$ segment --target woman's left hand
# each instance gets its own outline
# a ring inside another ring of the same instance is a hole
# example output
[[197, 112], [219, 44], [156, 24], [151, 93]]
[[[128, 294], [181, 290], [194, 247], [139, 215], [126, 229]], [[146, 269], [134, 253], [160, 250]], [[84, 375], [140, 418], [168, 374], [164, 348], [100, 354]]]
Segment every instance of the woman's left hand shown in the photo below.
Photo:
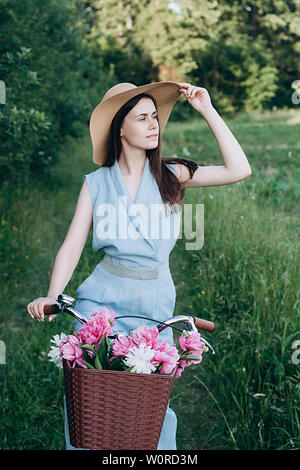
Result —
[[181, 87], [179, 91], [183, 92], [187, 98], [189, 104], [197, 111], [202, 114], [213, 107], [211, 101], [208, 91], [204, 88], [194, 86], [188, 83], [178, 83]]

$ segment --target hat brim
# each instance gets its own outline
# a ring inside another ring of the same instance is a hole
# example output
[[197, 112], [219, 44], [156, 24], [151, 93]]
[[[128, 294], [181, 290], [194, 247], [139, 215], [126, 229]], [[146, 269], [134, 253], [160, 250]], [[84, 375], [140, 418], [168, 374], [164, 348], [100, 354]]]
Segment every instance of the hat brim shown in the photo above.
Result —
[[105, 162], [107, 154], [108, 140], [110, 127], [113, 119], [118, 110], [130, 99], [139, 94], [144, 93], [150, 94], [155, 100], [157, 104], [157, 109], [159, 117], [160, 131], [162, 134], [172, 109], [175, 103], [181, 95], [179, 83], [166, 81], [164, 82], [156, 82], [140, 86], [117, 94], [99, 103], [92, 113], [90, 120], [90, 131], [93, 147], [93, 161], [101, 166]]

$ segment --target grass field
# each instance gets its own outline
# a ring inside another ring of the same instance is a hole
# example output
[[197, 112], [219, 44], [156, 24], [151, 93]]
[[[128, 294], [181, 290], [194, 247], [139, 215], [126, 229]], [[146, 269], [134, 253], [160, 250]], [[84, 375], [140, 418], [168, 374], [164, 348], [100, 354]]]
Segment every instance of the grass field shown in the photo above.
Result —
[[[300, 110], [242, 114], [231, 120], [225, 120], [245, 151], [252, 169], [252, 176], [234, 185], [187, 189], [184, 203], [204, 204], [204, 247], [200, 250], [186, 251], [184, 237], [178, 241], [170, 257], [170, 266], [177, 292], [175, 314], [188, 313], [214, 321], [217, 326], [215, 332], [203, 335], [215, 348], [216, 356], [206, 355], [201, 365], [189, 367], [176, 382], [172, 394], [171, 405], [178, 417], [178, 449], [300, 449], [299, 415], [300, 375], [295, 352], [295, 341], [300, 340], [299, 291]], [[0, 250], [2, 263], [1, 276], [1, 290], [0, 339], [6, 347], [6, 364], [0, 364], [1, 384], [1, 420], [0, 449], [64, 449], [63, 412], [63, 374], [48, 361], [49, 340], [54, 334], [72, 331], [72, 318], [58, 318], [51, 323], [33, 322], [25, 311], [27, 303], [38, 296], [46, 296], [54, 258], [67, 232], [83, 180], [83, 175], [98, 168], [91, 162], [91, 144], [87, 130], [87, 136], [79, 141], [68, 139], [61, 153], [61, 162], [47, 188], [38, 182], [12, 189], [8, 184], [0, 189], [1, 217]], [[223, 161], [213, 135], [201, 116], [193, 121], [180, 124], [169, 122], [164, 135], [163, 155], [191, 158], [207, 165], [222, 165]], [[65, 292], [75, 297], [76, 288], [91, 271], [99, 260], [99, 254], [91, 250], [91, 233], [79, 263]]]

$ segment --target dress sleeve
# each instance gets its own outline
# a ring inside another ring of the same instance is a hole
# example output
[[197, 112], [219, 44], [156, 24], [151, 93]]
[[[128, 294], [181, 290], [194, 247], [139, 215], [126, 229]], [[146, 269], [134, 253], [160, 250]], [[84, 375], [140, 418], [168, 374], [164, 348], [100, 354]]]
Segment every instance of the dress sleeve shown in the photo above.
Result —
[[[192, 178], [199, 165], [199, 164], [193, 161], [194, 160], [190, 160], [183, 158], [181, 158], [179, 162], [178, 160], [178, 163], [182, 163], [183, 160], [187, 165], [190, 171], [191, 175], [190, 177]], [[166, 166], [176, 175], [175, 163], [167, 163]], [[186, 166], [185, 164], [184, 166]]]
[[169, 169], [171, 171], [176, 175], [176, 173], [175, 164], [173, 163], [167, 163], [166, 165]]
[[95, 205], [95, 203], [97, 192], [97, 188], [96, 181], [97, 179], [94, 171], [92, 173], [84, 175], [84, 179], [87, 183], [91, 199], [94, 205]]

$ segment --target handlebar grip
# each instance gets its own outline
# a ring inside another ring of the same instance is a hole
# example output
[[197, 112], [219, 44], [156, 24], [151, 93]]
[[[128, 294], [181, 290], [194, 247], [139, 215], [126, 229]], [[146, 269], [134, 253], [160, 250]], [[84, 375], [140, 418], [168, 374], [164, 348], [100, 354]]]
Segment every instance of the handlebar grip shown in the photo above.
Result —
[[60, 306], [57, 304], [48, 304], [46, 305], [45, 305], [43, 310], [45, 315], [49, 315], [56, 314], [60, 313]]
[[201, 319], [196, 317], [193, 317], [195, 325], [198, 329], [200, 329], [208, 331], [214, 331], [215, 327], [215, 325], [213, 322], [206, 320]]

